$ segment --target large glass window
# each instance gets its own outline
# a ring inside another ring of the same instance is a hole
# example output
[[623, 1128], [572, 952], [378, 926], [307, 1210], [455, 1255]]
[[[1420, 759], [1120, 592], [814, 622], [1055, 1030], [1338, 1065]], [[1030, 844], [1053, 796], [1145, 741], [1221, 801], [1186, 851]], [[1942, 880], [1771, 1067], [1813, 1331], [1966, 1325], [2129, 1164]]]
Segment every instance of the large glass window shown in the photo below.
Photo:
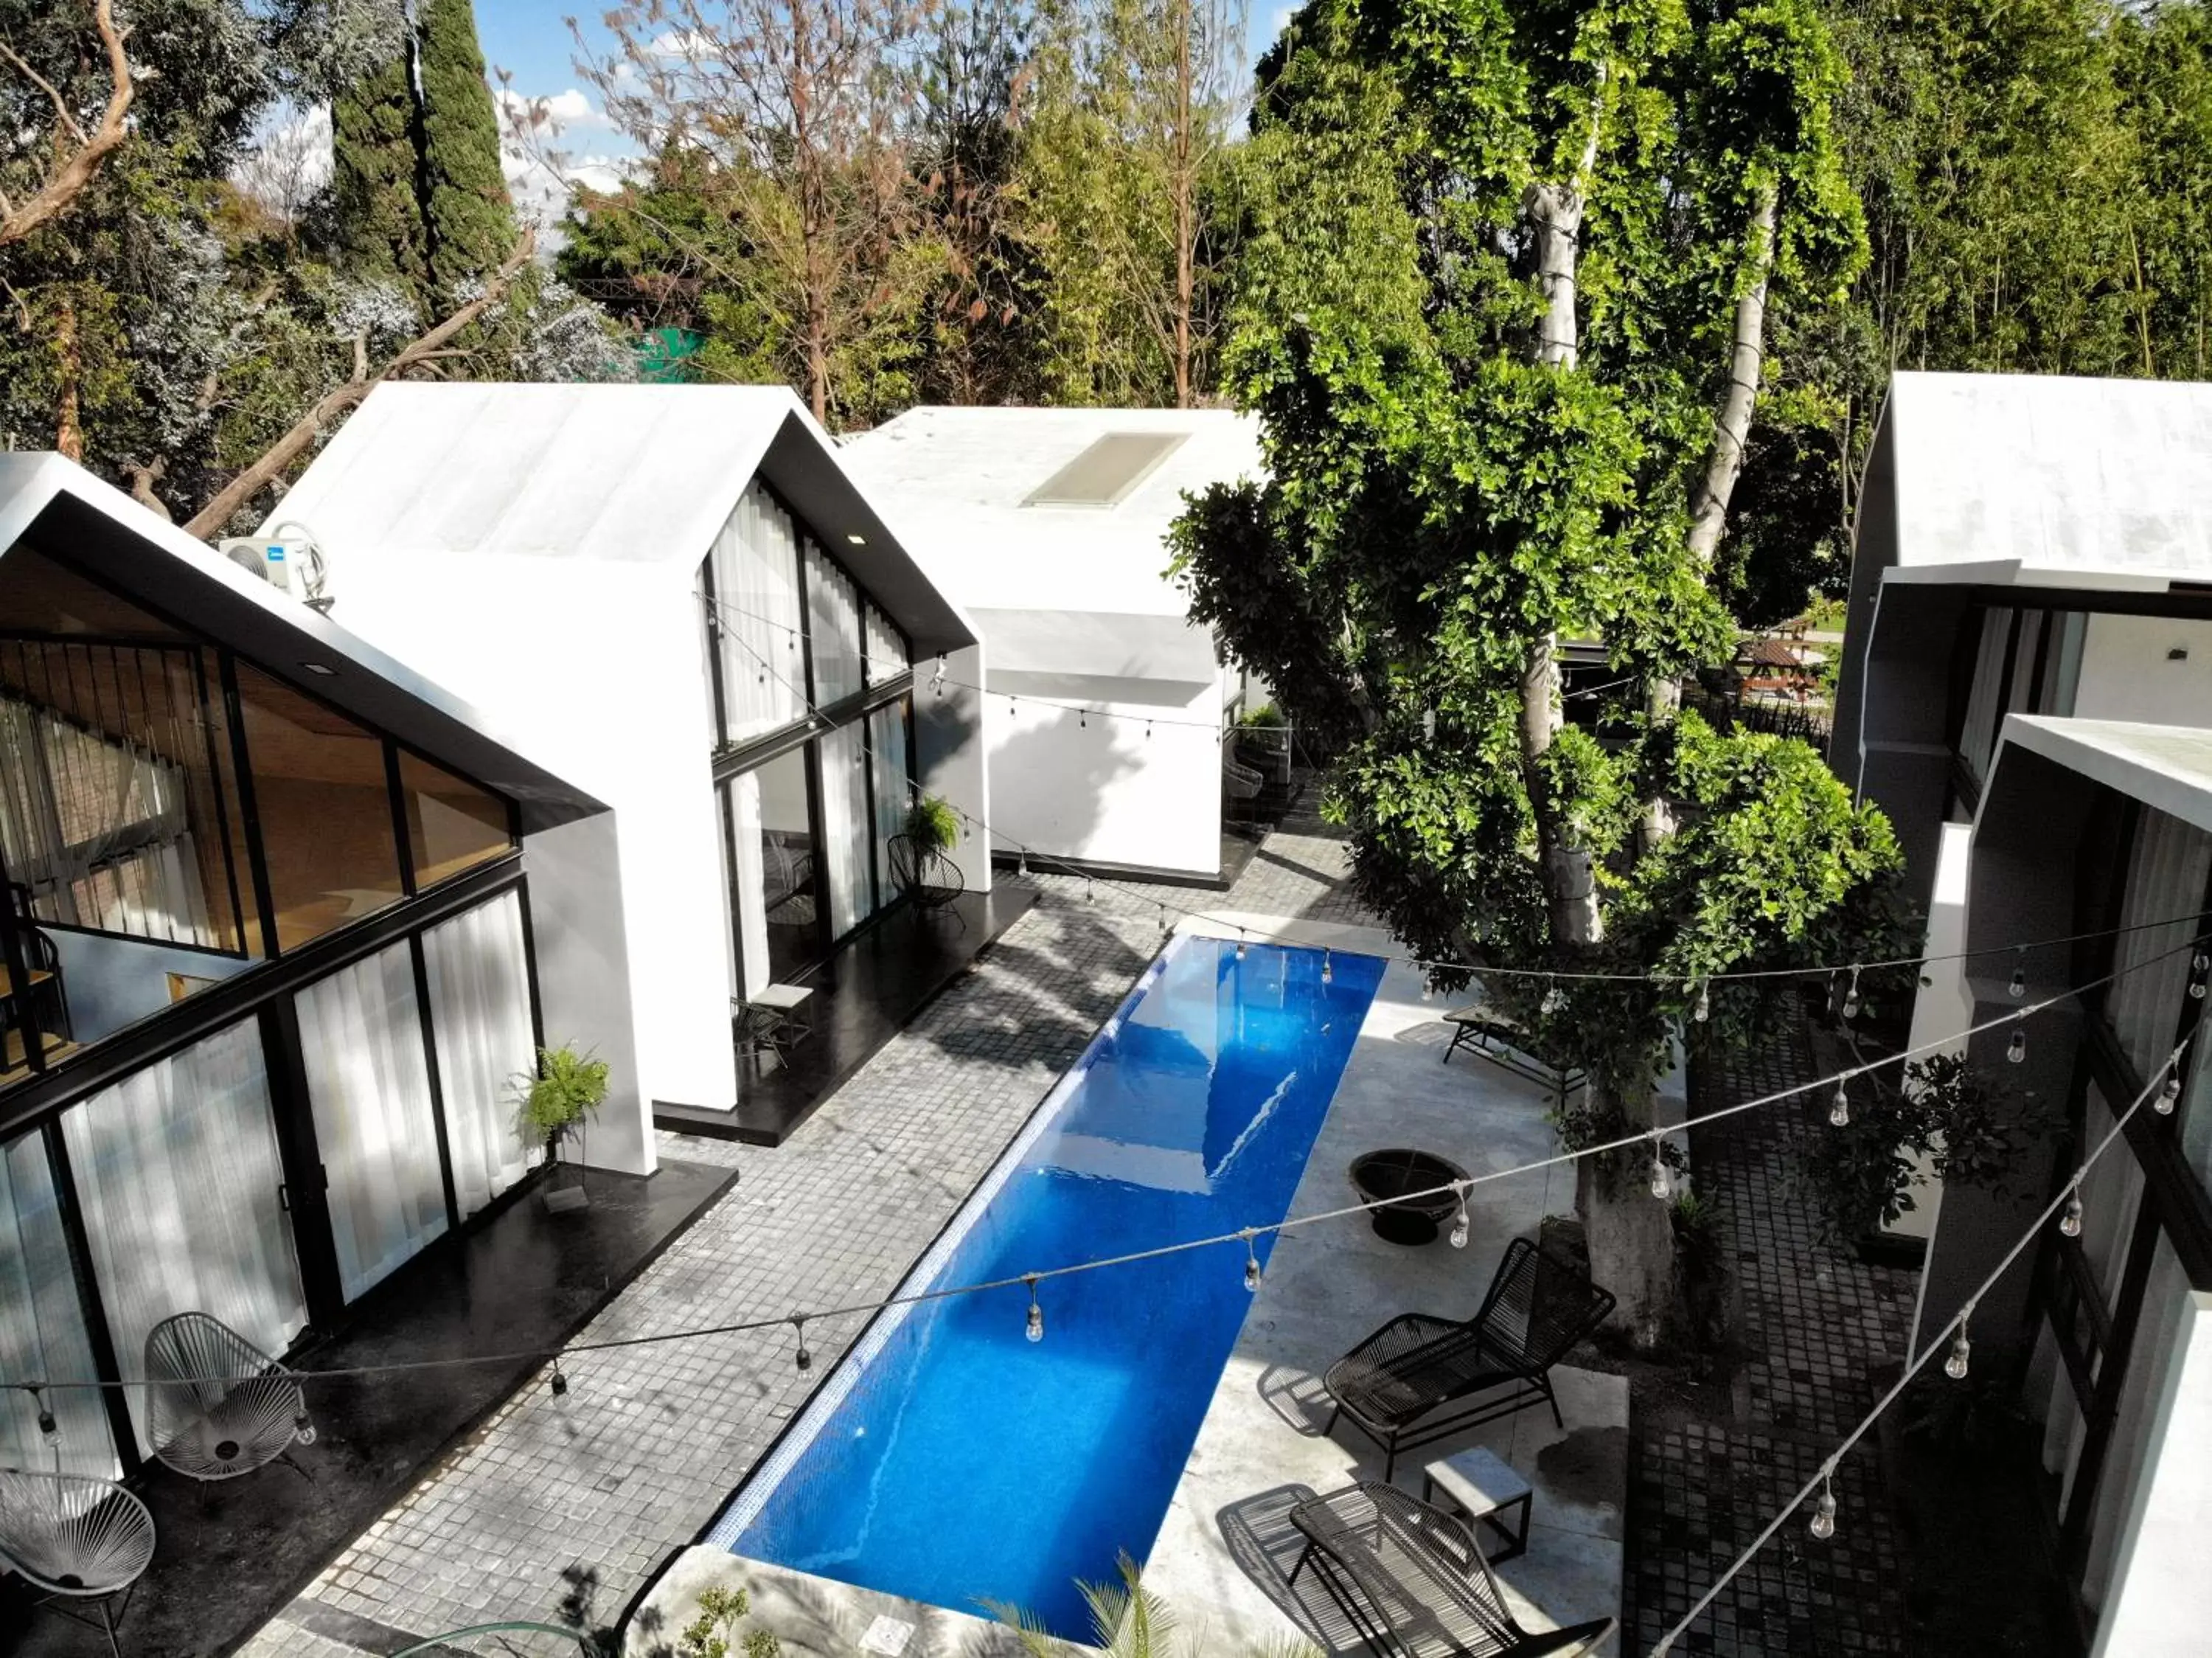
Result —
[[[41, 1137], [34, 1132], [0, 1146], [0, 1375], [13, 1380], [57, 1378], [81, 1381], [95, 1375], [92, 1351], [76, 1289], [50, 1165]], [[107, 1478], [118, 1471], [103, 1403], [97, 1389], [57, 1388], [43, 1395], [58, 1425], [58, 1448], [49, 1447], [38, 1424], [38, 1404], [28, 1394], [12, 1388], [0, 1393], [0, 1466], [46, 1469]]]
[[[257, 1021], [248, 1019], [70, 1106], [61, 1120], [111, 1337], [125, 1374], [142, 1374], [143, 1344], [154, 1326], [173, 1314], [194, 1310], [209, 1313], [266, 1352], [282, 1353], [307, 1321], [283, 1191], [283, 1182]], [[126, 1393], [143, 1440], [143, 1397]]]
[[819, 707], [854, 695], [863, 688], [861, 631], [859, 594], [854, 583], [811, 541], [806, 547], [806, 576], [815, 704]]
[[532, 1070], [535, 1054], [520, 894], [511, 890], [426, 932], [423, 947], [454, 1196], [465, 1220], [514, 1185], [542, 1155], [542, 1147], [525, 1144], [518, 1130], [514, 1082]]
[[2005, 690], [2004, 667], [2013, 619], [2011, 610], [1993, 608], [1983, 612], [1976, 662], [1959, 737], [1959, 754], [1968, 772], [1978, 782], [1985, 780], [1994, 750]]
[[914, 797], [910, 789], [907, 735], [908, 698], [903, 698], [873, 711], [868, 717], [868, 741], [874, 773], [874, 795], [877, 837], [876, 853], [879, 906], [890, 903], [896, 895], [890, 874], [889, 843], [891, 837], [902, 832], [906, 816]]
[[714, 542], [706, 577], [719, 659], [725, 741], [738, 742], [791, 723], [805, 712], [805, 663], [801, 641], [804, 621], [799, 601], [798, 537], [788, 516], [757, 482], [746, 491]]
[[730, 874], [736, 900], [736, 930], [744, 995], [753, 995], [772, 982], [792, 982], [821, 958], [822, 942], [818, 905], [820, 877], [804, 753], [796, 749], [729, 781], [725, 792], [734, 863]]
[[878, 684], [910, 667], [907, 648], [901, 634], [887, 615], [871, 601], [865, 607], [866, 667], [869, 684]]
[[296, 997], [303, 1058], [343, 1296], [351, 1301], [445, 1232], [448, 1221], [410, 948], [404, 941], [311, 985]]
[[397, 901], [403, 894], [381, 738], [242, 662], [236, 670], [259, 836], [265, 859], [280, 950], [288, 950]]
[[2165, 1060], [2174, 1045], [2185, 1003], [2192, 953], [2185, 947], [2197, 930], [2191, 917], [2203, 899], [2212, 864], [2212, 837], [2181, 820], [2147, 807], [2142, 812], [2130, 863], [2114, 965], [2119, 973], [2106, 991], [2106, 1010], [2115, 1036], [2139, 1073], [2147, 1076]]
[[507, 802], [502, 799], [404, 749], [398, 757], [416, 888], [422, 891], [482, 863], [506, 854], [513, 848]]
[[868, 777], [863, 723], [856, 722], [832, 731], [820, 741], [823, 843], [828, 869], [831, 934], [842, 936], [873, 911]]

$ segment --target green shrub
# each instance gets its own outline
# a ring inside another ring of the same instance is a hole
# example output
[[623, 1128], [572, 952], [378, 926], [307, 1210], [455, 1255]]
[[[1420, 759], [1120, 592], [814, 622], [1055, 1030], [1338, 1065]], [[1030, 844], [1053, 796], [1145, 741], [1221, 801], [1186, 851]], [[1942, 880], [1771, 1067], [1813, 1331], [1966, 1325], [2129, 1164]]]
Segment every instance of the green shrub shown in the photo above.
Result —
[[958, 814], [943, 798], [934, 795], [921, 795], [915, 802], [906, 814], [903, 829], [908, 837], [926, 850], [947, 851], [959, 838], [960, 821]]

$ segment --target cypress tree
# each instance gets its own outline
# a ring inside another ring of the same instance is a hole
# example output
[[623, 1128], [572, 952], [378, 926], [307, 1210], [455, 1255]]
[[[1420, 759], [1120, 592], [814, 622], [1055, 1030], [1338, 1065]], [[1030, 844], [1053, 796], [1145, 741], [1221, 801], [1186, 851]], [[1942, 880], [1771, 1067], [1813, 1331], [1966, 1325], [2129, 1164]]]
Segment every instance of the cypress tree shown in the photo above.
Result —
[[394, 58], [334, 102], [334, 185], [343, 248], [367, 271], [396, 277], [411, 291], [425, 314], [445, 308], [459, 290], [495, 269], [513, 246], [516, 229], [501, 165], [498, 125], [469, 0], [415, 0]]

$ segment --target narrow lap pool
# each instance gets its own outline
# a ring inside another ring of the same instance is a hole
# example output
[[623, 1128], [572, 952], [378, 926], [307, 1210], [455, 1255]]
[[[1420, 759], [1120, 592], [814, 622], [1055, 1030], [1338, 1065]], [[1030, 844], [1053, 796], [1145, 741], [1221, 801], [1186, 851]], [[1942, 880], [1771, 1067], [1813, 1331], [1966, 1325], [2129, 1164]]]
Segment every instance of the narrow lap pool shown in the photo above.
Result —
[[[1118, 1553], [1146, 1558], [1249, 1304], [1240, 1253], [1226, 1247], [1046, 1282], [1040, 1289], [1048, 1335], [1036, 1344], [1024, 1336], [1027, 1297], [1018, 1288], [927, 1304], [880, 1318], [713, 1527], [709, 1541], [750, 1557], [967, 1612], [986, 1600], [1024, 1606], [1068, 1637], [1089, 1634], [1077, 1580], [1111, 1581]], [[1383, 968], [1378, 959], [1336, 954], [1325, 984], [1322, 952], [1252, 945], [1241, 962], [1232, 943], [1188, 936], [1173, 941], [909, 1277], [907, 1290], [1014, 1276], [1279, 1220], [1285, 1216]]]

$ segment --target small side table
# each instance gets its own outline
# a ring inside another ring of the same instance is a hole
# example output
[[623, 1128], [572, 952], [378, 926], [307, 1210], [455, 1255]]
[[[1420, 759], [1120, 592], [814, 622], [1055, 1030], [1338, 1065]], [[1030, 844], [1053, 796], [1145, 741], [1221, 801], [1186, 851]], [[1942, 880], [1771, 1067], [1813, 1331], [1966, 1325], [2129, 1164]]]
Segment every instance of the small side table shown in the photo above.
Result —
[[801, 1035], [811, 1033], [811, 1009], [807, 1005], [815, 992], [811, 986], [772, 982], [748, 999], [752, 1006], [775, 1009], [783, 1014], [787, 1021]]
[[763, 1045], [787, 1064], [788, 1049], [799, 1039], [811, 1033], [812, 987], [774, 982], [740, 1003], [741, 1043], [757, 1058]]
[[[1474, 1448], [1425, 1466], [1422, 1501], [1433, 1504], [1439, 1492], [1473, 1521], [1486, 1521], [1508, 1545], [1502, 1551], [1485, 1556], [1493, 1564], [1524, 1553], [1528, 1543], [1533, 1499], [1532, 1487], [1519, 1473], [1486, 1448]], [[1520, 1512], [1518, 1528], [1510, 1526], [1504, 1516], [1516, 1506]]]

